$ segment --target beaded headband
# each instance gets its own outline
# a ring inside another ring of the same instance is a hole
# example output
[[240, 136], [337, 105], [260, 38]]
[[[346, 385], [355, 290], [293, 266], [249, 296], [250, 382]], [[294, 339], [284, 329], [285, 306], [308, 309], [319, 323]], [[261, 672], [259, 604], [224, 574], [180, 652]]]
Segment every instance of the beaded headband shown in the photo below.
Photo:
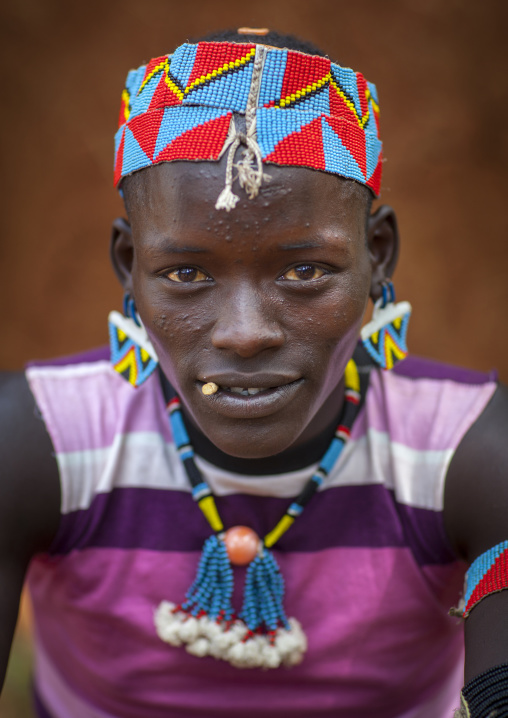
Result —
[[[228, 151], [226, 186], [216, 204], [217, 209], [231, 210], [239, 199], [232, 192], [233, 168], [237, 169], [239, 182], [250, 198], [256, 196], [262, 181], [270, 179], [263, 171], [263, 164], [303, 166], [339, 175], [356, 181], [370, 188], [375, 195], [379, 195], [382, 167], [382, 144], [379, 138], [379, 111], [376, 88], [360, 74], [332, 62], [327, 58], [264, 45], [223, 42], [201, 42], [179, 46], [173, 54], [159, 57], [129, 73], [122, 96], [118, 131], [115, 136], [115, 187], [126, 176], [151, 165], [174, 160], [217, 161]], [[234, 166], [235, 153], [240, 145], [244, 146], [242, 159]]]

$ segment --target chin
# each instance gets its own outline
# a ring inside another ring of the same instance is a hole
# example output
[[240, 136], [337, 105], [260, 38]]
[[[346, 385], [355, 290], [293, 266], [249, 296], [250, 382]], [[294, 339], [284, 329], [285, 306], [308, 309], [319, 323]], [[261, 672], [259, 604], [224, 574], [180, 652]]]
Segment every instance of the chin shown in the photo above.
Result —
[[296, 439], [291, 432], [285, 431], [283, 435], [276, 435], [271, 427], [266, 427], [247, 427], [241, 428], [236, 426], [233, 431], [227, 429], [209, 432], [200, 429], [214, 445], [222, 452], [236, 458], [245, 459], [261, 459], [270, 457], [281, 453], [290, 447]]

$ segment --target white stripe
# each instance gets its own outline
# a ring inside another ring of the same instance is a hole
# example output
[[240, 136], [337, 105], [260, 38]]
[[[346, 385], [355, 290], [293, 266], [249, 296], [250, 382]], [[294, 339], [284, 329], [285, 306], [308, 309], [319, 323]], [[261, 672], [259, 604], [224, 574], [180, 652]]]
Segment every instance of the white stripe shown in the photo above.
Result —
[[[62, 484], [62, 513], [88, 508], [97, 493], [106, 493], [118, 487], [166, 489], [191, 492], [189, 482], [175, 446], [165, 442], [162, 436], [154, 432], [136, 432], [116, 436], [112, 445], [106, 448], [57, 454]], [[386, 433], [370, 430], [366, 436], [346, 444], [338, 465], [333, 468], [320, 491], [333, 487], [380, 484], [394, 491], [398, 501], [411, 506], [435, 510], [442, 510], [444, 477], [454, 451], [419, 451], [392, 441]], [[225, 471], [196, 456], [196, 463], [215, 494], [220, 496], [241, 493], [263, 496], [296, 497], [317, 467], [317, 463], [301, 470], [278, 475], [262, 476], [247, 476]]]
[[166, 443], [160, 434], [153, 432], [137, 432], [116, 435], [112, 445], [105, 448], [56, 454], [60, 470], [62, 491], [61, 506], [62, 513], [88, 508], [96, 494], [109, 492], [115, 488], [148, 488], [190, 491], [190, 487], [186, 474], [175, 445]]
[[71, 689], [58, 672], [50, 660], [38, 640], [35, 655], [35, 684], [37, 692], [49, 713], [55, 718], [115, 718], [115, 716], [97, 709], [86, 703], [75, 693]]
[[387, 433], [370, 429], [364, 437], [346, 444], [339, 462], [331, 471], [324, 488], [335, 486], [380, 484], [394, 491], [398, 501], [409, 506], [434, 510], [443, 510], [443, 490], [446, 471], [454, 453], [452, 449], [423, 451], [410, 448], [400, 443], [392, 441]]
[[[420, 451], [390, 440], [389, 434], [371, 429], [364, 437], [346, 444], [338, 463], [332, 470], [318, 491], [324, 491], [332, 487], [370, 485], [380, 484], [394, 491], [399, 502], [415, 507], [436, 510], [441, 510], [443, 506], [443, 488], [446, 471], [454, 450], [436, 451]], [[223, 495], [238, 493], [292, 498], [297, 495], [317, 468], [317, 464], [300, 471], [280, 475], [255, 477], [226, 472], [197, 457], [197, 462], [216, 494]]]

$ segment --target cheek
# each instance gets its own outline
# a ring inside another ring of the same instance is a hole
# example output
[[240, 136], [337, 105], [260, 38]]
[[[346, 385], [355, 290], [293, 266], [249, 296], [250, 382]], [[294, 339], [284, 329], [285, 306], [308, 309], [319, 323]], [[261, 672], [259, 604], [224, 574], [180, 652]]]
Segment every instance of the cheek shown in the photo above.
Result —
[[365, 281], [363, 277], [358, 282], [346, 280], [324, 296], [310, 297], [308, 301], [299, 307], [291, 307], [286, 316], [297, 336], [299, 327], [302, 341], [316, 342], [328, 348], [333, 348], [344, 338], [351, 334], [356, 335], [359, 331], [368, 300], [368, 293]]
[[325, 300], [314, 305], [311, 312], [307, 312], [304, 317], [299, 320], [302, 326], [307, 351], [312, 354], [314, 367], [317, 371], [316, 375], [320, 377], [319, 386], [315, 387], [321, 399], [330, 393], [340, 379], [347, 362], [353, 354], [358, 338], [368, 300], [368, 292], [365, 279], [357, 282], [353, 281], [346, 283], [335, 291], [330, 293]]
[[137, 308], [150, 339], [157, 353], [162, 369], [171, 381], [176, 381], [176, 386], [180, 384], [176, 377], [181, 376], [183, 369], [194, 361], [194, 357], [199, 351], [203, 351], [203, 340], [207, 330], [206, 325], [206, 312], [193, 307], [192, 312], [186, 303], [168, 301], [167, 293], [163, 291], [158, 282], [138, 282], [135, 286], [135, 292]]
[[151, 318], [150, 325], [151, 331], [161, 338], [161, 340], [175, 340], [179, 343], [187, 341], [194, 342], [196, 335], [202, 334], [202, 322], [198, 316], [192, 315], [188, 312], [169, 312], [166, 307], [162, 312], [155, 311]]
[[154, 311], [146, 327], [158, 352], [162, 355], [167, 354], [177, 357], [185, 353], [190, 361], [194, 352], [202, 349], [203, 342], [206, 331], [204, 321], [198, 315], [183, 311], [170, 312], [166, 307], [164, 311]]

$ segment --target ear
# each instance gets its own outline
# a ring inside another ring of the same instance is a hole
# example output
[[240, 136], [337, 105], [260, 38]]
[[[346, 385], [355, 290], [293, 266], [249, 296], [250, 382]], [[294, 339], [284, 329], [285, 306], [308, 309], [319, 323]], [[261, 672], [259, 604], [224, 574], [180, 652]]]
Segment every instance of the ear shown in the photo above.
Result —
[[399, 250], [399, 235], [395, 211], [387, 205], [382, 205], [369, 217], [367, 235], [370, 258], [371, 258], [372, 274], [370, 295], [374, 302], [381, 296], [382, 292], [381, 286], [383, 281], [392, 276], [396, 266]]
[[115, 272], [121, 284], [125, 291], [132, 295], [132, 270], [134, 255], [134, 251], [131, 228], [129, 222], [123, 218], [118, 218], [113, 221], [110, 245], [110, 258]]

